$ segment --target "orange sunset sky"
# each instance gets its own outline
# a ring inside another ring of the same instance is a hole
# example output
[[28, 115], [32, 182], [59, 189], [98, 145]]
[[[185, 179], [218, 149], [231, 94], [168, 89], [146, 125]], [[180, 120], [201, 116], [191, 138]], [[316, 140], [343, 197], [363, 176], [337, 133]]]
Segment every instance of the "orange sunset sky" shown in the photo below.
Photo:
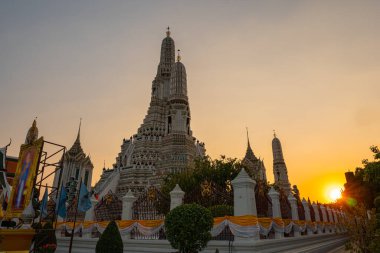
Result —
[[95, 167], [92, 185], [98, 180], [105, 162], [107, 167], [112, 167], [123, 139], [134, 134], [145, 116], [150, 100], [151, 83], [156, 73], [161, 42], [165, 35], [165, 29], [169, 24], [177, 48], [181, 49], [182, 61], [186, 65], [193, 134], [206, 144], [207, 154], [216, 159], [222, 155], [240, 158], [244, 156], [247, 142], [245, 128], [249, 128], [251, 145], [256, 156], [264, 158], [268, 179], [273, 182], [271, 142], [274, 128], [281, 141], [291, 183], [298, 185], [302, 196], [325, 202], [330, 201], [327, 194], [331, 187], [343, 187], [345, 172], [361, 165], [361, 159], [372, 158], [368, 146], [380, 144], [379, 126], [380, 90], [380, 1], [130, 1], [0, 1], [0, 146], [6, 145], [11, 137], [13, 142], [7, 153], [16, 156], [34, 117], [38, 117], [38, 129], [46, 140], [62, 144], [69, 148], [75, 140], [80, 118], [83, 117], [81, 139], [84, 151], [90, 154]]

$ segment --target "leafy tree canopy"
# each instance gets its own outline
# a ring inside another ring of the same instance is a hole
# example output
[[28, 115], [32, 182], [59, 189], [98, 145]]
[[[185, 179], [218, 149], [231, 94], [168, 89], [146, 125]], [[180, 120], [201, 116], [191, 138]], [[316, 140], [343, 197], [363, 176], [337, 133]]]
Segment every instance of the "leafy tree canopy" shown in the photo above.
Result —
[[225, 188], [230, 186], [230, 181], [236, 177], [242, 167], [241, 162], [235, 158], [227, 158], [223, 156], [219, 159], [212, 160], [209, 156], [202, 158], [196, 159], [194, 169], [190, 169], [184, 172], [171, 174], [166, 177], [163, 184], [162, 189], [163, 192], [170, 192], [174, 188], [176, 184], [180, 184], [179, 185], [183, 191], [187, 192], [191, 190], [195, 187], [199, 185], [206, 180], [210, 182], [213, 182]]
[[[162, 186], [161, 191], [163, 195], [169, 198], [170, 190], [171, 192], [177, 183], [185, 193], [185, 203], [197, 203], [203, 206], [208, 207], [216, 205], [232, 205], [231, 189], [232, 190], [231, 182], [237, 175], [242, 167], [240, 161], [234, 158], [227, 158], [223, 156], [219, 159], [212, 160], [209, 156], [195, 160], [195, 164], [194, 168], [180, 173], [171, 174], [166, 177]], [[170, 207], [166, 206], [159, 206], [158, 209], [163, 213], [167, 213]]]
[[374, 204], [373, 202], [376, 195], [380, 194], [380, 151], [377, 146], [371, 146], [370, 149], [372, 152], [374, 158], [372, 162], [367, 159], [362, 161], [363, 166], [356, 168], [355, 172], [352, 178], [348, 177], [345, 185], [345, 189], [343, 192], [343, 205], [347, 205], [352, 206], [358, 203], [362, 203], [365, 207], [369, 208], [373, 208]]
[[351, 238], [346, 245], [348, 249], [354, 252], [361, 252], [365, 253], [380, 252], [380, 149], [376, 146], [371, 146], [370, 149], [373, 154], [374, 159], [370, 161], [366, 159], [362, 161], [363, 166], [355, 169], [355, 173], [350, 172], [346, 173], [346, 178], [347, 182], [344, 186], [345, 188], [342, 195], [342, 199], [335, 205], [341, 207], [345, 210], [347, 217], [346, 227]]

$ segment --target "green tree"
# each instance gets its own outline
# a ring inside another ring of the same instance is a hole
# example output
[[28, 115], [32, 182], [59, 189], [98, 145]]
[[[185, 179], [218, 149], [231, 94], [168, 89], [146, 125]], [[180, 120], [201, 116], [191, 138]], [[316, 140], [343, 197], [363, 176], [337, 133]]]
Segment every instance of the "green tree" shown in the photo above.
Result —
[[355, 169], [355, 173], [350, 172], [346, 173], [347, 182], [344, 186], [345, 188], [342, 195], [342, 199], [338, 203], [344, 210], [347, 216], [348, 216], [346, 225], [351, 238], [347, 244], [347, 248], [353, 252], [367, 253], [380, 252], [380, 224], [379, 220], [380, 216], [380, 199], [376, 201], [375, 197], [380, 195], [380, 152], [377, 146], [371, 146], [370, 149], [373, 154], [374, 159], [370, 161], [366, 159], [362, 161], [363, 166]]
[[375, 233], [375, 219], [369, 219], [368, 215], [374, 216], [374, 209], [369, 214], [366, 207], [361, 203], [359, 203], [354, 206], [350, 206], [348, 210], [346, 211], [347, 219], [346, 227], [350, 238], [346, 245], [346, 249], [350, 250], [351, 252], [366, 253], [374, 253], [378, 251], [371, 251], [369, 246], [374, 239]]
[[207, 208], [211, 211], [213, 217], [220, 217], [229, 216], [233, 216], [233, 206], [227, 205], [214, 205]]
[[115, 221], [111, 221], [106, 228], [104, 232], [103, 232], [96, 245], [96, 253], [108, 253], [110, 252], [115, 253], [122, 253], [123, 251], [123, 244], [121, 236], [117, 225]]
[[[241, 169], [242, 166], [239, 160], [232, 158], [226, 158], [225, 156], [221, 156], [221, 158], [213, 160], [209, 157], [205, 157], [197, 160], [196, 158], [194, 168], [188, 170], [181, 173], [176, 173], [168, 175], [164, 180], [161, 190], [162, 194], [167, 198], [170, 198], [170, 190], [171, 192], [177, 183], [186, 194], [184, 199], [185, 203], [196, 203], [206, 207], [210, 207], [216, 205], [232, 205], [232, 198], [230, 198], [232, 191], [231, 182], [237, 175]], [[166, 205], [158, 206], [158, 210], [165, 214], [169, 211], [169, 207], [167, 203]], [[161, 205], [162, 203], [157, 204]]]
[[197, 204], [185, 204], [175, 208], [171, 211], [170, 211], [166, 217], [165, 222], [166, 235], [171, 245], [174, 249], [178, 249], [180, 253], [195, 253], [206, 247], [208, 242], [211, 238], [210, 231], [213, 225], [213, 218], [209, 210]]
[[372, 151], [374, 160], [369, 162], [367, 158], [362, 161], [363, 167], [357, 167], [354, 174], [347, 179], [347, 182], [344, 186], [344, 190], [342, 194], [343, 198], [341, 204], [345, 206], [352, 206], [358, 203], [362, 203], [368, 209], [374, 208], [374, 199], [380, 192], [380, 152], [377, 146], [371, 146], [370, 149]]
[[374, 224], [375, 229], [374, 240], [371, 241], [369, 248], [371, 252], [380, 252], [380, 196], [379, 196], [375, 199], [374, 203], [376, 208], [375, 219], [376, 217]]

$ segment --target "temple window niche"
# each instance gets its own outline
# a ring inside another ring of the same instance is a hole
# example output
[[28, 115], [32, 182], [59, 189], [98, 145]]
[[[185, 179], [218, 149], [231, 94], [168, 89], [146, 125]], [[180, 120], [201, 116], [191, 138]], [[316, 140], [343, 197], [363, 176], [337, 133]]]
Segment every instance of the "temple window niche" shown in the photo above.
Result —
[[79, 167], [77, 167], [75, 173], [75, 179], [78, 180], [79, 176], [79, 171], [80, 171]]
[[171, 129], [172, 125], [171, 127], [172, 121], [171, 116], [169, 116], [168, 119], [168, 133], [172, 132], [171, 131]]
[[89, 172], [87, 169], [85, 172], [84, 180], [84, 184], [87, 186], [89, 176]]
[[187, 121], [186, 126], [188, 135], [190, 135], [190, 118], [187, 118]]

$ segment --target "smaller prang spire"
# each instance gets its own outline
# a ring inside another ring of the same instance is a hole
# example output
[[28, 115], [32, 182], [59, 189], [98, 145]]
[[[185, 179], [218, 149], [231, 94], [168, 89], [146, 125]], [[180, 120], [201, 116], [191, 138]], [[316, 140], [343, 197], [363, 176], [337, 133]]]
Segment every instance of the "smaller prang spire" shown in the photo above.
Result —
[[287, 195], [288, 194], [290, 193], [290, 187], [291, 185], [289, 181], [287, 168], [285, 163], [282, 149], [280, 140], [277, 137], [275, 131], [274, 133], [274, 137], [272, 141], [273, 163], [273, 170], [275, 182], [275, 184], [285, 191]]
[[177, 100], [175, 101], [181, 100], [188, 101], [187, 94], [187, 80], [186, 69], [184, 65], [181, 61], [180, 50], [178, 50], [177, 62], [174, 63], [171, 67], [171, 72], [170, 77], [171, 77], [169, 89], [169, 100]]
[[178, 48], [177, 53], [177, 62], [180, 62], [181, 60], [180, 48], [179, 50]]

